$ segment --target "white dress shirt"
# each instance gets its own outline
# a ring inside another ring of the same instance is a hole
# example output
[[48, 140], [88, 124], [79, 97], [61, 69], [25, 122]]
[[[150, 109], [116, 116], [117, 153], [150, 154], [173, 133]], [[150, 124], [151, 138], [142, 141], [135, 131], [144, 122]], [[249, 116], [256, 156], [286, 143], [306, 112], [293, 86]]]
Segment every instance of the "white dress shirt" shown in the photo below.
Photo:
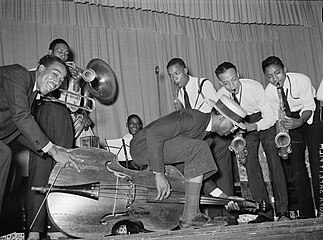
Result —
[[[200, 111], [206, 113], [211, 112], [212, 108], [207, 102], [208, 99], [211, 99], [215, 101], [216, 97], [216, 91], [211, 81], [210, 80], [206, 80], [203, 85], [202, 90], [200, 95], [198, 95], [199, 87], [202, 82], [205, 78], [201, 78], [198, 80], [200, 78], [195, 77], [189, 76], [189, 80], [186, 86], [185, 87], [188, 94], [191, 107]], [[184, 96], [184, 92], [182, 87], [178, 93], [178, 98], [181, 103], [185, 106]]]
[[[236, 96], [240, 103], [240, 105], [247, 113], [249, 115], [259, 112], [262, 114], [262, 119], [256, 122], [257, 126], [257, 131], [264, 130], [269, 128], [275, 124], [276, 120], [275, 116], [268, 101], [265, 96], [265, 92], [263, 86], [258, 82], [254, 80], [248, 79], [239, 79], [241, 84], [239, 93]], [[224, 94], [232, 98], [232, 94], [226, 89], [222, 86], [217, 93], [217, 98]]]
[[[288, 88], [287, 100], [289, 105], [292, 112], [300, 111], [300, 116], [304, 111], [309, 110], [314, 112], [316, 106], [314, 101], [313, 94], [311, 79], [305, 75], [301, 73], [287, 73], [283, 88], [285, 93]], [[277, 91], [277, 87], [269, 83], [266, 88], [265, 91], [266, 96], [272, 108], [277, 119], [278, 119], [279, 99]], [[312, 115], [308, 120], [307, 123], [310, 124], [313, 122], [313, 112]]]

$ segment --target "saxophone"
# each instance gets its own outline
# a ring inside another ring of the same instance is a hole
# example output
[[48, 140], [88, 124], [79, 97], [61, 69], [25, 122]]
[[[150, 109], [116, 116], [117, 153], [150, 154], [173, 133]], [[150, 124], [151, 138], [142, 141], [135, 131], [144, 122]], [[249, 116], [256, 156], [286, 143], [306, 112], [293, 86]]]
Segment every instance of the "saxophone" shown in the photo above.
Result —
[[231, 143], [230, 142], [229, 150], [234, 152], [238, 161], [243, 165], [247, 164], [246, 163], [246, 159], [248, 152], [246, 148], [246, 141], [243, 137], [241, 133], [235, 136]]
[[174, 109], [175, 111], [179, 110], [183, 108], [180, 104], [181, 104], [178, 99], [179, 88], [178, 85], [175, 84], [175, 90], [173, 92], [173, 103]]
[[292, 152], [291, 145], [291, 139], [289, 135], [289, 131], [283, 126], [281, 122], [286, 116], [283, 98], [282, 94], [283, 88], [279, 85], [281, 84], [277, 83], [277, 91], [279, 99], [278, 119], [276, 123], [276, 130], [275, 143], [277, 148], [279, 148], [279, 156], [283, 157], [282, 158], [282, 159], [286, 159], [288, 158], [288, 154]]

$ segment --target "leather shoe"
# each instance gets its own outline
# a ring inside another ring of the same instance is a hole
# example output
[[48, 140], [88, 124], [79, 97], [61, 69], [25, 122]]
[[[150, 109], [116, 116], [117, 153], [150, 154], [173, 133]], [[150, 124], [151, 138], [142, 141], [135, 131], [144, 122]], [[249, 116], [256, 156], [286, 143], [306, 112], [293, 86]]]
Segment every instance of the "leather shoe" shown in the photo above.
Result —
[[278, 214], [278, 218], [277, 221], [286, 221], [290, 220], [288, 213], [284, 212]]
[[258, 215], [255, 219], [248, 222], [248, 224], [257, 223], [269, 222], [273, 222], [274, 220], [263, 215]]
[[179, 225], [179, 226], [174, 229], [196, 229], [205, 227], [216, 226], [223, 226], [227, 225], [227, 222], [222, 220], [213, 219], [201, 213], [197, 215], [192, 219], [190, 220], [181, 220], [180, 218]]
[[228, 226], [235, 225], [239, 225], [238, 218], [239, 217], [233, 216], [227, 216], [223, 217], [220, 219], [226, 221], [227, 225]]

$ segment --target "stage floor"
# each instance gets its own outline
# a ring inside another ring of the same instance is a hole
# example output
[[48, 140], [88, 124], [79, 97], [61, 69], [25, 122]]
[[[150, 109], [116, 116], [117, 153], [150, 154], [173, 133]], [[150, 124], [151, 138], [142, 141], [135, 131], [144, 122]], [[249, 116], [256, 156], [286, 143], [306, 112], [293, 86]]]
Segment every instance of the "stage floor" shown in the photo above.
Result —
[[[193, 240], [197, 239], [201, 240], [216, 239], [224, 240], [228, 239], [232, 240], [237, 239], [241, 240], [252, 239], [257, 239], [266, 240], [273, 239], [296, 240], [313, 239], [318, 240], [323, 239], [323, 217], [318, 218], [286, 221], [282, 222], [275, 222], [256, 224], [248, 224], [244, 223], [234, 226], [229, 226], [213, 227], [191, 230], [167, 231], [148, 233], [144, 233], [128, 235], [108, 236], [87, 236], [86, 239], [96, 240], [100, 239], [111, 240], [127, 239], [134, 240], [138, 240], [153, 239], [157, 240], [162, 239], [178, 239]], [[60, 233], [52, 233], [51, 235], [52, 239], [64, 240], [70, 238], [65, 237]]]

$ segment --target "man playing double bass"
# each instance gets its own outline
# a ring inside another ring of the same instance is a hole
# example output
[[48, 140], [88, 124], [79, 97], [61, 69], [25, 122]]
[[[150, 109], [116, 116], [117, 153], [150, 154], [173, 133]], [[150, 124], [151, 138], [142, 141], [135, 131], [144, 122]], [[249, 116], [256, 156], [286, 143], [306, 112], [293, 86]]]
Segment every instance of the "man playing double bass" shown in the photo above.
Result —
[[207, 143], [203, 139], [207, 136], [209, 132], [215, 132], [220, 135], [227, 135], [238, 127], [244, 129], [245, 127], [241, 122], [247, 113], [237, 104], [227, 96], [223, 96], [216, 102], [209, 100], [214, 109], [209, 113], [203, 113], [197, 110], [189, 109], [183, 109], [169, 114], [151, 123], [136, 134], [130, 143], [130, 152], [134, 162], [138, 165], [144, 166], [148, 165], [149, 169], [155, 173], [155, 182], [157, 190], [157, 194], [156, 199], [161, 201], [169, 197], [171, 193], [171, 187], [165, 173], [165, 164], [173, 165], [179, 163], [184, 163], [185, 191], [185, 201], [184, 210], [179, 220], [179, 229], [196, 228], [218, 225], [223, 225], [223, 221], [215, 221], [201, 213], [199, 208], [200, 194], [202, 180], [207, 178], [213, 174], [218, 170], [213, 158], [211, 151]]
[[73, 160], [77, 159], [73, 154], [69, 153], [66, 149], [51, 142], [41, 129], [31, 113], [31, 107], [38, 94], [46, 95], [59, 87], [62, 83], [67, 73], [67, 69], [65, 64], [59, 57], [47, 55], [40, 59], [38, 67], [36, 71], [30, 72], [22, 66], [17, 64], [4, 66], [0, 66], [0, 184], [0, 212], [1, 210], [2, 202], [12, 155], [10, 147], [11, 143], [17, 141], [38, 154], [48, 154], [57, 162], [62, 166], [69, 162], [77, 168], [79, 168]]

